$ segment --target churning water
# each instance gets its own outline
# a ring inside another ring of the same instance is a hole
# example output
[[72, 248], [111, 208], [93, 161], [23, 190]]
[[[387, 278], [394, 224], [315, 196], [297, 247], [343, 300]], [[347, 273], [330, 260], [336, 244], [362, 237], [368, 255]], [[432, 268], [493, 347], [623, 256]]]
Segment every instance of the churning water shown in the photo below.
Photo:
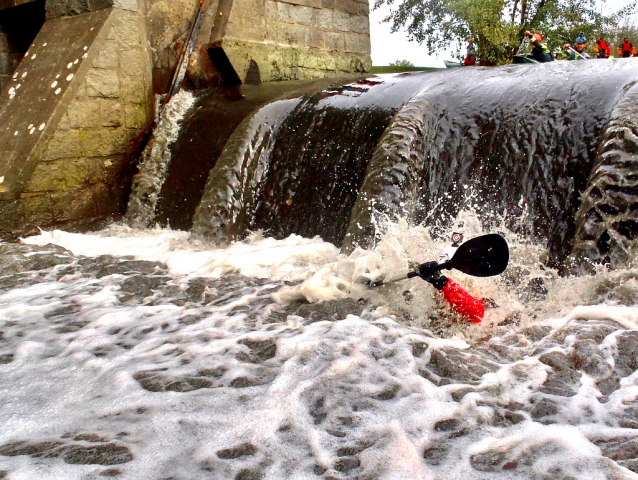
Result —
[[[593, 169], [605, 162], [586, 139], [608, 138], [604, 130], [632, 83], [605, 97], [595, 119], [574, 134], [565, 125], [559, 136], [545, 127], [527, 146], [550, 142], [538, 171], [525, 153], [527, 173], [499, 173], [494, 152], [506, 151], [505, 169], [521, 144], [512, 138], [534, 125], [536, 103], [492, 120], [505, 126], [484, 146], [486, 130], [466, 130], [479, 136], [464, 143], [450, 133], [471, 117], [458, 115], [459, 103], [425, 108], [424, 90], [415, 87], [398, 102], [388, 100], [372, 124], [385, 123], [372, 146], [339, 152], [337, 167], [313, 170], [320, 182], [332, 175], [337, 185], [346, 177], [350, 190], [324, 187], [354, 214], [325, 199], [313, 213], [283, 173], [279, 185], [273, 165], [288, 166], [294, 157], [282, 145], [293, 145], [305, 163], [319, 157], [326, 163], [340, 143], [325, 132], [303, 141], [291, 138], [289, 114], [300, 115], [315, 130], [332, 115], [351, 122], [351, 112], [323, 111], [323, 106], [369, 98], [382, 81], [378, 79], [311, 97], [278, 100], [251, 114], [230, 139], [219, 170], [230, 179], [226, 191], [210, 177], [194, 220], [198, 234], [164, 228], [142, 229], [118, 224], [92, 235], [49, 231], [18, 244], [0, 244], [0, 476], [15, 479], [309, 479], [636, 479], [638, 470], [638, 282], [631, 254], [615, 269], [591, 263], [595, 276], [560, 276], [551, 262], [560, 250], [548, 232], [578, 230], [567, 214], [552, 224], [550, 213], [559, 199], [574, 216], [579, 205], [569, 203], [573, 183], [560, 184], [552, 169], [574, 169], [565, 161], [572, 153]], [[466, 239], [488, 232], [502, 232], [511, 247], [511, 266], [499, 277], [477, 279], [453, 271], [448, 274], [475, 295], [494, 301], [481, 325], [469, 325], [449, 311], [431, 286], [417, 278], [370, 290], [363, 282], [405, 272], [411, 263], [434, 259], [451, 231], [461, 225]], [[497, 90], [498, 77], [510, 86], [525, 78], [528, 91], [541, 92], [533, 70], [503, 69], [450, 74], [446, 83], [465, 90], [458, 75], [481, 76]], [[482, 165], [503, 176], [520, 175], [521, 187], [497, 178], [508, 201], [486, 208], [494, 192], [473, 175]], [[438, 186], [436, 160], [453, 162], [456, 179], [446, 172], [439, 180], [455, 191], [437, 191], [440, 202], [426, 192]], [[296, 205], [311, 225], [302, 237], [289, 231], [299, 219], [284, 209]], [[259, 209], [277, 197], [283, 220], [269, 223]], [[337, 211], [329, 243], [316, 235]], [[612, 84], [632, 70], [627, 63], [615, 63]], [[484, 163], [462, 166], [473, 144]], [[569, 79], [569, 67], [560, 65], [547, 72]], [[543, 173], [553, 186], [546, 191], [536, 191]], [[164, 135], [164, 151], [183, 140]], [[552, 126], [569, 123], [556, 112], [550, 114]], [[566, 176], [587, 183], [590, 171]], [[360, 172], [339, 176], [346, 164]], [[334, 246], [354, 238], [347, 251]], [[443, 72], [425, 83], [443, 83]], [[538, 214], [551, 224], [534, 226]], [[383, 88], [401, 90], [395, 79]], [[383, 171], [380, 161], [385, 154], [390, 168]], [[600, 223], [613, 226], [609, 213]], [[206, 237], [215, 227], [226, 231]], [[371, 157], [353, 163], [365, 151]]]

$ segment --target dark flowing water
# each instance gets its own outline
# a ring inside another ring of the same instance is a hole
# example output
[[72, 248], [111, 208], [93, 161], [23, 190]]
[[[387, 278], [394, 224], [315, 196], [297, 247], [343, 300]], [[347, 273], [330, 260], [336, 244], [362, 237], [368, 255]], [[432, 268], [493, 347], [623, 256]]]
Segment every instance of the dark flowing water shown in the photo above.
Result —
[[[581, 193], [587, 190], [594, 165], [606, 162], [597, 156], [604, 138], [618, 136], [607, 131], [617, 106], [628, 103], [626, 94], [638, 78], [638, 66], [634, 60], [620, 60], [612, 62], [557, 62], [545, 65], [456, 69], [448, 71], [377, 76], [339, 87], [308, 88], [306, 94], [272, 102], [255, 109], [260, 102], [221, 101], [229, 92], [214, 91], [197, 99], [182, 123], [178, 137], [171, 149], [172, 160], [155, 209], [155, 220], [203, 236], [224, 244], [259, 230], [278, 239], [294, 233], [307, 237], [318, 236], [350, 251], [356, 246], [371, 247], [377, 239], [379, 218], [394, 221], [403, 217], [415, 224], [439, 223], [466, 208], [474, 208], [487, 224], [506, 215], [508, 227], [548, 246], [552, 261], [562, 263], [574, 247]], [[580, 248], [589, 258], [610, 260], [610, 236], [620, 229], [630, 241], [638, 230], [630, 223], [614, 223], [613, 218], [580, 238], [590, 246]], [[589, 220], [620, 211], [604, 201], [601, 213], [590, 209]], [[621, 151], [632, 152], [636, 142], [630, 135]], [[629, 179], [627, 172], [614, 175], [616, 183]], [[616, 242], [619, 251], [627, 251], [626, 243]]]

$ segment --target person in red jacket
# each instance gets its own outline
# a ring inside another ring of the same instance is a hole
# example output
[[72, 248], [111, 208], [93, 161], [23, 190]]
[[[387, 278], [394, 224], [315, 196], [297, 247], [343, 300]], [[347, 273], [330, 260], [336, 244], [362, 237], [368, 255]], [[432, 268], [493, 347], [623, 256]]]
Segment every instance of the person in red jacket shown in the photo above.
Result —
[[595, 47], [594, 47], [597, 54], [597, 58], [601, 58], [603, 59], [608, 58], [611, 53], [611, 49], [610, 48], [603, 39], [598, 39], [596, 42]]
[[453, 309], [463, 317], [473, 323], [479, 323], [482, 321], [486, 308], [483, 301], [474, 297], [468, 293], [457, 283], [445, 276], [441, 274], [439, 269], [434, 267], [451, 259], [463, 239], [463, 235], [454, 231], [452, 238], [452, 245], [441, 251], [438, 256], [438, 261], [429, 262], [423, 264], [419, 267], [418, 276], [435, 287], [436, 289], [440, 291], [446, 301], [451, 305]]
[[629, 43], [629, 38], [625, 37], [623, 42], [617, 49], [618, 54], [620, 57], [624, 57], [626, 58], [636, 54], [636, 50], [632, 43], [630, 41]]

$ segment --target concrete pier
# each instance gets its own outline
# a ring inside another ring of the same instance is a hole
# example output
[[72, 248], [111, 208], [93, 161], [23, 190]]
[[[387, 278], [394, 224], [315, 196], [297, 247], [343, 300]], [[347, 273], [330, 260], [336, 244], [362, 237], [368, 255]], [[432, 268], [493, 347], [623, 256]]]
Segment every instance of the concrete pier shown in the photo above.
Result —
[[[98, 225], [122, 213], [141, 145], [152, 129], [155, 112], [155, 96], [166, 93], [201, 0], [0, 0], [0, 212], [0, 239], [11, 239], [45, 228], [82, 229]], [[191, 89], [213, 86], [356, 75], [370, 70], [368, 0], [206, 0], [203, 19], [183, 87]], [[17, 19], [22, 27], [11, 29]]]

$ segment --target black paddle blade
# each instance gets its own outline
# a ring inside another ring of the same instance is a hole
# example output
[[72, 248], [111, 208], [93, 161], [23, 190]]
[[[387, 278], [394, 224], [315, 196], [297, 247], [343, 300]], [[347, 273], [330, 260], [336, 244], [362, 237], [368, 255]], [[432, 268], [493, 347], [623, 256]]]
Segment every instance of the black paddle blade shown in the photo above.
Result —
[[509, 251], [507, 242], [503, 237], [497, 234], [489, 234], [471, 239], [461, 245], [455, 253], [452, 259], [444, 264], [444, 268], [453, 268], [469, 275], [480, 277], [488, 277], [500, 274], [506, 269], [509, 259]]

